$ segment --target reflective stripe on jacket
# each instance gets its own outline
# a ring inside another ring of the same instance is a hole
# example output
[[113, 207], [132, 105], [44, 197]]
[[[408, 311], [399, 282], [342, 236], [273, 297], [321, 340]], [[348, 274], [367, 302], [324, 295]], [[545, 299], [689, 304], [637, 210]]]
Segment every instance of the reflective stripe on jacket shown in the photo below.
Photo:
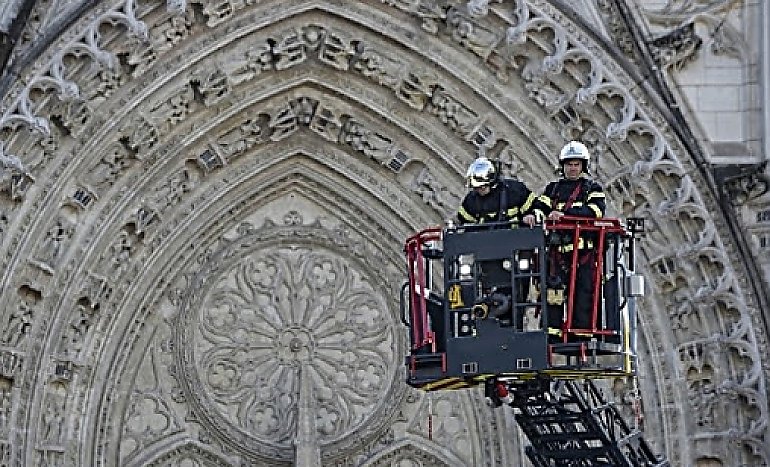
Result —
[[[497, 183], [486, 196], [481, 196], [474, 190], [469, 192], [463, 200], [458, 210], [457, 217], [460, 223], [480, 223], [500, 221], [513, 221], [520, 222], [523, 217], [528, 214], [533, 214], [542, 218], [544, 206], [537, 196], [532, 192], [520, 181], [507, 179]], [[505, 197], [505, 205], [501, 211], [500, 202]], [[497, 218], [502, 214], [502, 219]], [[506, 190], [503, 198], [503, 190]]]
[[[605, 195], [600, 184], [593, 180], [582, 177], [575, 180], [561, 179], [557, 181], [549, 183], [543, 193], [538, 199], [543, 205], [547, 206], [546, 213], [554, 210], [564, 212], [565, 215], [598, 218], [604, 217], [606, 209]], [[579, 183], [581, 186], [578, 195], [569, 207], [565, 209], [565, 205]]]

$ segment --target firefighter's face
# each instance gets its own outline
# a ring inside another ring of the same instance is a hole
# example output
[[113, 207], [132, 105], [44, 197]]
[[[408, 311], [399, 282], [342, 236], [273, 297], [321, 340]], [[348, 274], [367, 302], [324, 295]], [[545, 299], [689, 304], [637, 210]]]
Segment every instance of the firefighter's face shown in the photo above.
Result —
[[578, 179], [582, 171], [583, 162], [579, 160], [569, 160], [564, 163], [563, 167], [564, 171], [564, 175], [566, 179], [573, 180]]
[[481, 196], [485, 196], [489, 194], [491, 190], [491, 186], [487, 184], [488, 185], [484, 185], [477, 187], [474, 188], [475, 192]]

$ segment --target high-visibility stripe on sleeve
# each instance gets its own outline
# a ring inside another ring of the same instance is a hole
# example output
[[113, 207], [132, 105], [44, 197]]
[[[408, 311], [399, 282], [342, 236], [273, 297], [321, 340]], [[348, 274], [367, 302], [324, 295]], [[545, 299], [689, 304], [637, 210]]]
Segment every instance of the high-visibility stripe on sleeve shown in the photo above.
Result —
[[552, 208], [552, 202], [551, 198], [546, 195], [543, 194], [538, 197], [538, 199], [550, 208]]
[[589, 204], [588, 207], [595, 213], [597, 218], [602, 218], [603, 216], [602, 210], [596, 205], [594, 204]]
[[531, 207], [536, 198], [535, 194], [531, 192], [523, 204], [520, 211], [524, 212], [528, 211]]
[[476, 222], [476, 219], [467, 212], [464, 207], [461, 206], [458, 211], [458, 215], [463, 219], [469, 222]]
[[588, 200], [600, 198], [604, 199], [605, 197], [605, 193], [603, 192], [592, 192], [587, 195], [586, 200]]

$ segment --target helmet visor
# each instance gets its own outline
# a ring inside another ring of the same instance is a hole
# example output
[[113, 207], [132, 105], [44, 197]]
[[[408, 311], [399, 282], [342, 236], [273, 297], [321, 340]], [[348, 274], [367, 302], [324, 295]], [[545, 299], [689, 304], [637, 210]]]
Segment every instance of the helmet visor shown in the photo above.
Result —
[[480, 158], [473, 162], [469, 168], [466, 176], [467, 180], [467, 186], [474, 188], [495, 184], [497, 174], [494, 165], [488, 159]]

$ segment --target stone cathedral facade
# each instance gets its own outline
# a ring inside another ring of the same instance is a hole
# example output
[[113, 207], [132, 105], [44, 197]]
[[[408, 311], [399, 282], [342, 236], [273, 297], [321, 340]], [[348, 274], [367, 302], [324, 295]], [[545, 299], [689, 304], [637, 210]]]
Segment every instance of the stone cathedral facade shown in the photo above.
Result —
[[506, 173], [539, 190], [553, 177], [556, 154], [565, 140], [580, 139], [592, 150], [593, 175], [604, 185], [612, 215], [647, 218], [639, 263], [648, 288], [639, 313], [639, 377], [606, 385], [607, 393], [673, 466], [714, 467], [770, 465], [768, 307], [770, 212], [767, 169], [770, 86], [770, 6], [761, 0], [582, 0], [4, 0], [0, 10], [0, 466], [526, 466], [523, 439], [508, 408], [490, 409], [476, 389], [425, 394], [404, 385], [407, 333], [399, 318], [399, 291], [404, 278], [403, 240], [415, 231], [451, 218], [464, 193], [464, 170], [479, 153], [501, 160]]

